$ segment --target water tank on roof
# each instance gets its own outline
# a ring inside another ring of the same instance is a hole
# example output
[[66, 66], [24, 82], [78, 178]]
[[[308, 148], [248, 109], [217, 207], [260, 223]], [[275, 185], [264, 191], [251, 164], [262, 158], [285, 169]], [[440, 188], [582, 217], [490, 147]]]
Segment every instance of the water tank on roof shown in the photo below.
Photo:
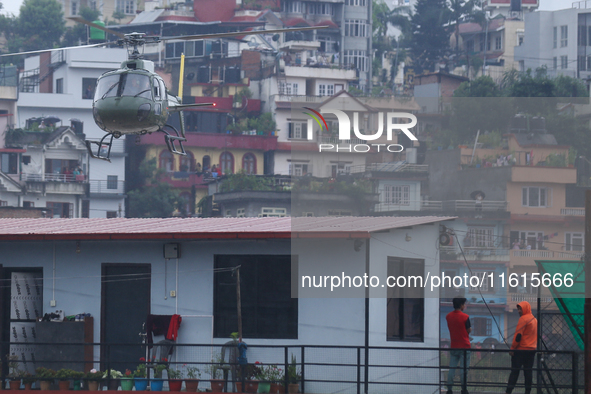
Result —
[[83, 123], [81, 120], [77, 119], [70, 119], [71, 127], [77, 135], [78, 134], [83, 134]]
[[510, 125], [511, 132], [517, 133], [527, 131], [528, 127], [527, 126], [527, 119], [524, 115], [516, 114], [511, 121], [511, 127]]
[[[90, 27], [90, 40], [93, 41], [105, 41], [105, 32], [99, 29], [92, 27]], [[95, 24], [104, 27], [105, 23], [99, 20], [97, 20], [92, 22]]]
[[545, 118], [543, 117], [533, 117], [530, 121], [530, 130], [534, 132], [542, 133], [546, 131], [545, 124]]

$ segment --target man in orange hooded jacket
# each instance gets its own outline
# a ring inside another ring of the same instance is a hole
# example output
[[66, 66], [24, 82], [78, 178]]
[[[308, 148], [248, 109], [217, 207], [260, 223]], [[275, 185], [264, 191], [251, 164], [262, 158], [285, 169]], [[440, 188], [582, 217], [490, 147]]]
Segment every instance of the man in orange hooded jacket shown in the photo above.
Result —
[[511, 371], [508, 382], [506, 393], [511, 394], [517, 382], [521, 368], [523, 367], [524, 372], [525, 394], [531, 393], [533, 373], [532, 370], [537, 347], [537, 319], [531, 314], [531, 306], [528, 302], [524, 301], [517, 304], [517, 309], [520, 316], [515, 333], [511, 348], [514, 351], [510, 352], [511, 357]]

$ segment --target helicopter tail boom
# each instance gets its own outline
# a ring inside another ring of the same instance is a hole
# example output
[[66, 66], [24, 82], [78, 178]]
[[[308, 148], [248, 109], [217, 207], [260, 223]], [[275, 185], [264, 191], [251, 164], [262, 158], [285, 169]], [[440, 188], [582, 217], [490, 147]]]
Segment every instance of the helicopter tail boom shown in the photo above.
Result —
[[216, 104], [214, 103], [197, 103], [193, 104], [183, 104], [175, 105], [168, 107], [168, 111], [171, 112], [178, 112], [188, 108], [196, 107], [209, 106], [214, 106], [215, 108]]

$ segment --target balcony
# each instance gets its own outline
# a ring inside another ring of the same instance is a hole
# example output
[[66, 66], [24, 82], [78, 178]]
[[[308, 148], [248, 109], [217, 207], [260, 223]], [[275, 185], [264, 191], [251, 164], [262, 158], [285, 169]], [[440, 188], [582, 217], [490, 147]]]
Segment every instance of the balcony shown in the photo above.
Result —
[[442, 206], [443, 210], [458, 211], [507, 211], [508, 203], [505, 201], [486, 201], [486, 200], [478, 202], [475, 200], [451, 200], [447, 201], [443, 201]]
[[585, 216], [585, 208], [562, 208], [561, 211], [561, 215], [566, 216]]
[[89, 180], [89, 188], [91, 196], [102, 197], [107, 197], [114, 196], [121, 197], [125, 192], [125, 181], [119, 181], [97, 180]]
[[278, 94], [273, 96], [275, 102], [286, 102], [309, 103], [321, 103], [329, 99], [331, 96], [317, 96], [295, 95], [290, 95]]
[[[186, 137], [188, 141], [184, 143], [185, 148], [192, 147], [225, 149], [223, 150], [239, 149], [258, 150], [267, 151], [277, 149], [277, 136], [247, 135], [237, 135], [222, 133], [213, 133], [187, 132]], [[147, 145], [164, 146], [165, 142], [161, 133], [151, 133], [153, 134], [143, 135], [140, 140], [139, 145]]]
[[22, 173], [20, 176], [20, 180], [27, 183], [27, 192], [46, 194], [46, 193], [59, 194], [71, 194], [82, 195], [86, 194], [88, 183], [86, 179], [86, 175], [58, 174], [51, 173], [43, 174]]
[[295, 77], [336, 80], [344, 80], [353, 81], [357, 79], [356, 70], [341, 68], [337, 65], [329, 66], [289, 66], [285, 65], [285, 77]]
[[353, 173], [362, 173], [374, 171], [377, 172], [408, 172], [417, 173], [428, 174], [429, 169], [429, 165], [410, 164], [403, 161], [387, 163], [375, 163], [367, 165], [352, 166], [350, 172]]
[[[538, 299], [537, 294], [533, 294], [513, 293], [509, 293], [510, 302], [515, 303], [526, 301], [533, 305], [536, 305]], [[540, 299], [541, 303], [549, 303], [553, 302], [553, 298], [552, 297], [542, 296]]]
[[185, 172], [168, 172], [170, 173], [162, 174], [161, 181], [165, 182], [175, 188], [190, 188], [194, 185], [203, 185], [205, 176], [204, 174], [200, 174]]
[[255, 99], [246, 99], [246, 107], [244, 108], [243, 103], [234, 103], [234, 99], [233, 96], [229, 97], [203, 97], [194, 97], [196, 103], [214, 103], [216, 106], [208, 106], [195, 109], [191, 109], [191, 111], [209, 111], [213, 110], [220, 111], [231, 111], [235, 108], [239, 109], [243, 109], [249, 112], [260, 112], [261, 104], [261, 100]]
[[463, 261], [465, 255], [466, 260], [471, 261], [485, 261], [508, 262], [510, 259], [509, 250], [501, 248], [473, 247], [463, 247], [464, 256], [462, 254], [458, 246], [453, 245], [451, 246], [440, 246], [441, 260], [458, 260]]

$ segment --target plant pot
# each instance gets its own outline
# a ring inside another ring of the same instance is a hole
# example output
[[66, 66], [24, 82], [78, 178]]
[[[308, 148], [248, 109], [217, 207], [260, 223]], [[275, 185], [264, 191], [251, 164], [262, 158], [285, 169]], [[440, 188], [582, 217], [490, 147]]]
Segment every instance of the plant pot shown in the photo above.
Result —
[[224, 381], [220, 379], [212, 379], [211, 381], [210, 379], [211, 390], [212, 392], [216, 392], [221, 393], [223, 390]]
[[89, 381], [88, 382], [88, 390], [91, 391], [99, 391], [99, 381], [95, 380], [91, 380]]
[[299, 392], [299, 384], [297, 383], [290, 383], [288, 386], [288, 393], [290, 394], [294, 394]]
[[33, 382], [27, 382], [25, 383], [24, 384], [24, 389], [27, 390], [31, 390], [32, 388]]
[[58, 383], [60, 392], [61, 391], [65, 391], [69, 390], [70, 386], [70, 381], [68, 380], [59, 380]]
[[147, 390], [148, 382], [147, 378], [134, 378], [134, 382], [136, 390], [137, 391], [145, 391]]
[[9, 384], [10, 390], [19, 390], [20, 388], [21, 382], [20, 378], [19, 380], [9, 380]]
[[120, 381], [119, 379], [111, 379], [107, 384], [108, 390], [115, 391], [117, 391], [119, 387]]
[[44, 380], [40, 381], [40, 390], [46, 391], [50, 390], [51, 385], [52, 381], [47, 380]]
[[163, 387], [164, 380], [160, 378], [156, 378], [150, 381], [150, 390], [153, 391], [162, 391]]
[[250, 393], [257, 393], [259, 382], [257, 381], [247, 381], [246, 384], [245, 388], [245, 392]]
[[266, 393], [270, 393], [270, 389], [271, 383], [269, 382], [259, 382], [258, 387], [257, 393], [266, 394]]
[[81, 380], [79, 379], [75, 379], [77, 380], [73, 380], [73, 390], [78, 391], [82, 390], [81, 389]]
[[271, 383], [270, 392], [270, 393], [275, 394], [284, 394], [284, 388], [283, 384], [275, 383]]
[[189, 392], [197, 392], [198, 387], [199, 383], [199, 380], [187, 379], [185, 382], [186, 391]]
[[121, 389], [124, 391], [130, 391], [132, 390], [134, 386], [134, 382], [133, 379], [129, 378], [122, 378], [120, 384], [121, 382]]
[[181, 391], [182, 387], [182, 383], [183, 381], [179, 379], [169, 379], [168, 381], [169, 387], [169, 391]]

